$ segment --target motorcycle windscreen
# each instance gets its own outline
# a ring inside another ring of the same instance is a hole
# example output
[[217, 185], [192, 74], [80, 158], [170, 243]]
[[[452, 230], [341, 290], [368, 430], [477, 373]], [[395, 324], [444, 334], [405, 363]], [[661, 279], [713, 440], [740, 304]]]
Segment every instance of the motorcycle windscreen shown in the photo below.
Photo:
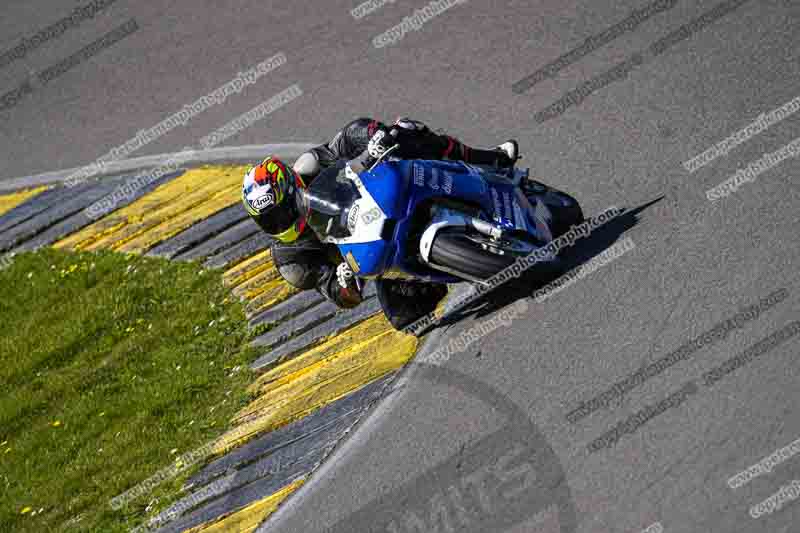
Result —
[[348, 216], [356, 200], [361, 197], [354, 183], [341, 175], [338, 169], [333, 168], [317, 177], [309, 188], [303, 194], [304, 207], [307, 214], [307, 223], [322, 241], [326, 241], [328, 237], [336, 239], [350, 237], [352, 224], [348, 224]]

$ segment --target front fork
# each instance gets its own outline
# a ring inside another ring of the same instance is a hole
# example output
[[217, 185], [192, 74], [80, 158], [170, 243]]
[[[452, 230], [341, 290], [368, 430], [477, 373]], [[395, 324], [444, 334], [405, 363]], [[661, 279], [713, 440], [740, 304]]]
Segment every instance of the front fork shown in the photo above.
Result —
[[[432, 245], [438, 232], [445, 228], [461, 228], [465, 232], [472, 230], [486, 238], [485, 242], [479, 243], [487, 252], [501, 255], [509, 252], [518, 257], [526, 256], [537, 250], [536, 246], [515, 236], [509, 235], [507, 231], [496, 225], [452, 209], [434, 205], [434, 215], [429, 225], [423, 233], [420, 240], [420, 253], [424, 262], [434, 269], [449, 273], [477, 283], [487, 284], [486, 280], [476, 278], [464, 272], [457, 272], [446, 266], [433, 263], [430, 258]], [[548, 261], [557, 261], [556, 255], [548, 254], [553, 256]], [[514, 247], [513, 251], [508, 248]]]
[[430, 259], [430, 254], [433, 242], [438, 232], [444, 228], [449, 227], [459, 227], [467, 229], [471, 228], [477, 232], [486, 236], [497, 242], [505, 236], [505, 231], [500, 227], [489, 222], [465, 214], [452, 209], [439, 206], [433, 206], [433, 216], [431, 222], [423, 233], [420, 240], [420, 253], [423, 259], [426, 263], [431, 264]]

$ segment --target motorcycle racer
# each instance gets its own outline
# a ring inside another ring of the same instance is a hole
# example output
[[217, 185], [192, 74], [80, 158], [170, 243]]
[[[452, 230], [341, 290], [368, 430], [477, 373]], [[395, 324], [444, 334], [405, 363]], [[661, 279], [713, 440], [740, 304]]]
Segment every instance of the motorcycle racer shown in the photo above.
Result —
[[[270, 249], [273, 261], [283, 279], [300, 290], [314, 289], [341, 308], [351, 308], [361, 304], [363, 285], [343, 259], [335, 245], [323, 243], [310, 231], [305, 231], [306, 222], [297, 203], [296, 190], [307, 188], [322, 170], [356, 158], [366, 151], [365, 164], [369, 165], [391, 147], [397, 145], [392, 155], [408, 159], [446, 159], [510, 169], [519, 157], [517, 141], [510, 140], [493, 149], [475, 149], [446, 134], [437, 134], [419, 121], [401, 117], [390, 126], [370, 118], [359, 118], [347, 124], [329, 141], [301, 155], [291, 168], [276, 157], [269, 157], [248, 171], [244, 178], [242, 197], [247, 212], [264, 231], [276, 239]], [[399, 280], [378, 279], [376, 283], [377, 297], [387, 317], [395, 328], [400, 329], [433, 310], [447, 292], [447, 286]]]

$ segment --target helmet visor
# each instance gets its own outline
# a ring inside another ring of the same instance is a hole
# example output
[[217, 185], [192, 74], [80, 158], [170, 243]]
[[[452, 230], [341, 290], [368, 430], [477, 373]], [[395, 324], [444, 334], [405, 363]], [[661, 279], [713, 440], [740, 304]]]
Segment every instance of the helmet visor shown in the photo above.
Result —
[[261, 228], [267, 233], [274, 236], [286, 231], [298, 221], [299, 215], [294, 201], [285, 201], [275, 206], [256, 217], [256, 221]]

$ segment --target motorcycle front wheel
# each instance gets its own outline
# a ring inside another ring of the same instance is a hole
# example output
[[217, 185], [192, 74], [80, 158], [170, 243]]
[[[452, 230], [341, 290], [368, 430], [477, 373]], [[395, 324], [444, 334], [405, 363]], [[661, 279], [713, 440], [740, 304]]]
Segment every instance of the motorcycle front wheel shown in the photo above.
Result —
[[459, 230], [442, 230], [436, 236], [431, 246], [430, 257], [432, 263], [463, 273], [478, 279], [488, 279], [515, 262], [518, 257], [507, 252], [501, 255], [492, 250], [495, 246], [488, 237], [469, 235]]

